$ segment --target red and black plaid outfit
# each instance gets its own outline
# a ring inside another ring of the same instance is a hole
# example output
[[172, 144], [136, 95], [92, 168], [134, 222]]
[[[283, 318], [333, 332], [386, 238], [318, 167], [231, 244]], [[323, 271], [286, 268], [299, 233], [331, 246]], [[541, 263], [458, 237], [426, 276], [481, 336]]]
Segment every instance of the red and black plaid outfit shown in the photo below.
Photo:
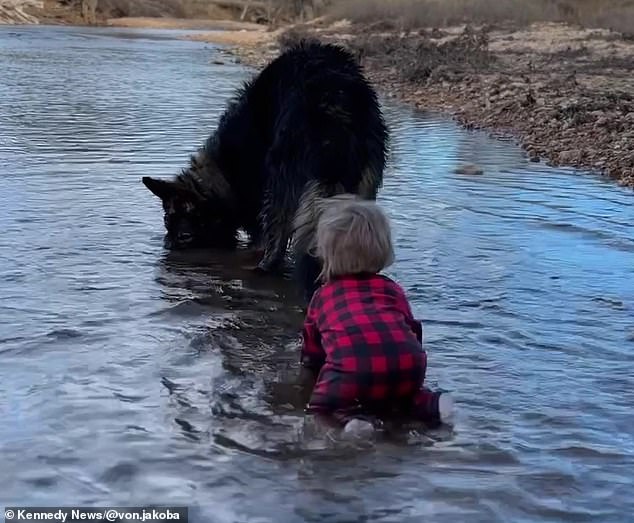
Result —
[[438, 421], [438, 394], [423, 387], [426, 370], [426, 354], [422, 347], [422, 323], [414, 318], [403, 289], [388, 277], [376, 274], [358, 274], [338, 277], [318, 289], [309, 305], [303, 329], [304, 341], [300, 363], [318, 375], [307, 411], [329, 415], [342, 424], [359, 415], [381, 416], [391, 412], [400, 412], [424, 421]]

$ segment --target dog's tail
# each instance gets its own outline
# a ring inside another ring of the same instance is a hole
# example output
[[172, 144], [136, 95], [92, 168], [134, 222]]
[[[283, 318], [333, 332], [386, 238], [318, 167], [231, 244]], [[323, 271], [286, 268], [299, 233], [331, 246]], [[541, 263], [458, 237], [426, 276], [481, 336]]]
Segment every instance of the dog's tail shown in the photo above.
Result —
[[311, 181], [306, 184], [302, 193], [297, 211], [294, 215], [292, 248], [295, 260], [295, 275], [304, 293], [304, 298], [308, 304], [319, 284], [318, 277], [321, 271], [321, 265], [317, 257], [316, 248], [316, 240], [317, 226], [320, 218], [326, 207], [338, 203], [362, 198], [367, 195], [346, 193], [342, 185], [326, 186], [316, 181]]
[[307, 182], [302, 191], [293, 224], [293, 252], [313, 253], [317, 224], [325, 206], [331, 203], [353, 199], [362, 199], [375, 200], [382, 181], [382, 176], [380, 172], [376, 172], [369, 167], [364, 170], [355, 193], [346, 190], [342, 184], [330, 185], [314, 180]]

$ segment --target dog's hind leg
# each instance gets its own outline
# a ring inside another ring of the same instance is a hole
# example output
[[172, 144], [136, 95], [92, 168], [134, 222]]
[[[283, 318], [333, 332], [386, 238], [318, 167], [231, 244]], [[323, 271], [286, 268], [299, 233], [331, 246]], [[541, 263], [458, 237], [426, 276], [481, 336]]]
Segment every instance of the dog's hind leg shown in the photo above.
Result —
[[313, 295], [319, 286], [318, 278], [322, 268], [318, 258], [308, 253], [297, 253], [295, 257], [295, 277], [301, 289], [303, 300], [307, 306], [310, 302]]

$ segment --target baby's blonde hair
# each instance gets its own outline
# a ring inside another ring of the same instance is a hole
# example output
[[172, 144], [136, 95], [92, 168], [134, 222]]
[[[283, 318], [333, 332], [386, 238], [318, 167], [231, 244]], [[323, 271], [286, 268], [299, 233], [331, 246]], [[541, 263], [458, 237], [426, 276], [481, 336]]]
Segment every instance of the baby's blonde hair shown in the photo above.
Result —
[[316, 253], [323, 263], [320, 279], [327, 282], [337, 275], [367, 273], [377, 273], [394, 263], [394, 252], [389, 219], [375, 202], [356, 198], [351, 195], [341, 195], [321, 201], [321, 215], [318, 222], [316, 241]]

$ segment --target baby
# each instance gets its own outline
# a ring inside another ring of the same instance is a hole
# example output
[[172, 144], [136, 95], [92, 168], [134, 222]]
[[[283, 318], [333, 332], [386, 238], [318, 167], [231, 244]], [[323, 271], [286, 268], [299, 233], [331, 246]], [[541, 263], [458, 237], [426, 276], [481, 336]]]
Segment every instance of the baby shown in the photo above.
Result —
[[314, 384], [306, 411], [323, 416], [341, 426], [346, 433], [367, 434], [374, 430], [371, 420], [393, 417], [435, 423], [448, 421], [453, 409], [451, 397], [444, 393], [433, 392], [423, 386], [426, 372], [427, 357], [422, 345], [422, 324], [414, 318], [404, 291], [396, 282], [378, 273], [393, 263], [394, 254], [389, 221], [376, 202], [335, 198], [323, 211], [317, 227], [317, 254], [324, 265], [320, 277], [323, 283], [313, 296], [308, 308], [303, 329], [303, 345], [301, 354], [302, 380]]

